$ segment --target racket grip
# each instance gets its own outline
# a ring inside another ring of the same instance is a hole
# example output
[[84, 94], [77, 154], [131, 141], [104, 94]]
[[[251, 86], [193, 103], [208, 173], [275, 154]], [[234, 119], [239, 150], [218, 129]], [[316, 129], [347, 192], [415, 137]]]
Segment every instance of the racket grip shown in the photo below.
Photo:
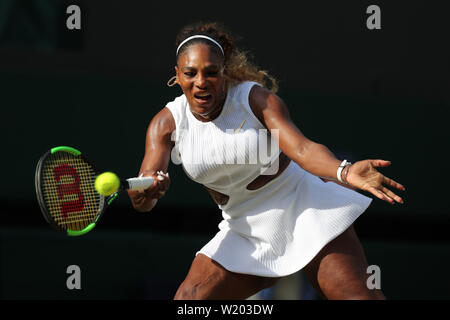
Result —
[[126, 180], [128, 184], [128, 187], [125, 189], [132, 190], [141, 190], [145, 189], [149, 187], [153, 184], [154, 180], [153, 177], [138, 177], [136, 178], [130, 178]]

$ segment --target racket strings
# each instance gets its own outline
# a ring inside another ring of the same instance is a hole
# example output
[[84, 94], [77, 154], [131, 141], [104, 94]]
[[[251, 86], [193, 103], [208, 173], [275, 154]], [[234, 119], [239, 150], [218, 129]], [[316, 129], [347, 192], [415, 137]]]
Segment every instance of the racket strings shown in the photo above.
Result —
[[80, 157], [64, 152], [57, 152], [48, 156], [42, 170], [42, 186], [45, 203], [54, 221], [60, 226], [65, 229], [76, 230], [82, 230], [93, 222], [98, 213], [101, 200], [101, 196], [94, 190], [94, 183], [96, 174], [92, 167]]

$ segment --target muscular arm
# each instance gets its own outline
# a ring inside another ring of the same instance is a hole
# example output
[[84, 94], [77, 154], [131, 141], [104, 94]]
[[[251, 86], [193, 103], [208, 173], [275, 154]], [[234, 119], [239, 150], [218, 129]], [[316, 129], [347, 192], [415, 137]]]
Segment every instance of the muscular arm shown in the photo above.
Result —
[[279, 145], [281, 150], [291, 159], [304, 169], [317, 176], [325, 178], [325, 180], [336, 180], [336, 173], [341, 161], [337, 159], [331, 151], [325, 146], [315, 142], [305, 137], [292, 121], [286, 106], [280, 98], [271, 92], [258, 86], [254, 86], [250, 92], [249, 102], [253, 112], [261, 122], [268, 130], [279, 129]]
[[[269, 130], [275, 129], [279, 129], [279, 147], [286, 155], [307, 171], [326, 180], [331, 180], [338, 183], [336, 174], [341, 161], [337, 159], [329, 149], [323, 145], [312, 141], [304, 136], [291, 120], [287, 109], [284, 103], [281, 99], [271, 92], [258, 86], [254, 86], [250, 92], [249, 102], [253, 112]], [[396, 203], [403, 203], [403, 199], [386, 187], [386, 186], [398, 189], [404, 191], [405, 187], [399, 183], [385, 176], [376, 170], [376, 167], [385, 167], [390, 165], [390, 161], [378, 159], [369, 159], [359, 161], [351, 165], [345, 175], [350, 187], [370, 192], [377, 197], [392, 204]]]
[[171, 139], [172, 132], [175, 130], [175, 123], [171, 112], [165, 107], [153, 118], [148, 127], [146, 135], [145, 154], [140, 168], [139, 175], [146, 176], [151, 176], [155, 178], [154, 184], [149, 188], [143, 191], [128, 191], [133, 207], [138, 211], [143, 212], [150, 211], [156, 205], [157, 199], [161, 198], [169, 187], [170, 181], [168, 177], [161, 181], [157, 179], [157, 171], [167, 172], [171, 153], [174, 143]]

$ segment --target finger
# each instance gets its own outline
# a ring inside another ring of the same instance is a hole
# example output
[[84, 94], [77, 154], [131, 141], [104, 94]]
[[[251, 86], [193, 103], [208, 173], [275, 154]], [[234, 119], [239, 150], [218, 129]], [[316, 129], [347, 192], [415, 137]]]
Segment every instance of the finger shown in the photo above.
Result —
[[384, 176], [383, 180], [383, 184], [387, 185], [391, 187], [393, 187], [400, 190], [404, 191], [406, 190], [404, 186], [401, 184], [389, 178]]
[[158, 179], [160, 183], [158, 184], [160, 185], [164, 188], [167, 189], [170, 183], [170, 179], [168, 173], [164, 173], [161, 171], [159, 172], [158, 173]]
[[386, 167], [392, 164], [391, 163], [391, 162], [387, 160], [375, 159], [377, 160], [371, 160], [371, 164], [375, 167]]
[[163, 183], [162, 188], [164, 191], [167, 191], [168, 187], [169, 189], [170, 182], [167, 178]]
[[165, 178], [169, 178], [169, 173], [168, 172], [166, 173], [161, 172], [161, 175], [165, 177]]
[[384, 201], [385, 201], [393, 205], [394, 203], [395, 205], [395, 200], [389, 196], [385, 193], [383, 191]]
[[390, 190], [384, 187], [382, 187], [382, 190], [386, 196], [387, 195], [390, 198], [399, 203], [402, 203], [403, 205], [403, 201], [401, 197], [400, 197]]
[[149, 189], [145, 189], [144, 192], [146, 198], [155, 198], [157, 196], [158, 190], [153, 188], [147, 188]]
[[169, 187], [170, 183], [170, 182], [169, 178], [166, 177], [164, 178], [159, 179], [157, 186], [157, 189], [165, 192]]
[[169, 186], [167, 182], [168, 181], [158, 181], [158, 184], [155, 188], [152, 193], [152, 196], [155, 197], [160, 198], [165, 195], [166, 191], [167, 191]]
[[385, 192], [383, 191], [391, 191], [385, 188], [385, 190], [381, 190], [373, 188], [372, 188], [371, 192], [375, 195], [380, 199], [389, 203], [393, 205], [396, 203], [394, 199], [391, 197]]
[[368, 191], [378, 198], [385, 201], [389, 202], [389, 201], [385, 194], [382, 192], [374, 188], [370, 188], [366, 191]]

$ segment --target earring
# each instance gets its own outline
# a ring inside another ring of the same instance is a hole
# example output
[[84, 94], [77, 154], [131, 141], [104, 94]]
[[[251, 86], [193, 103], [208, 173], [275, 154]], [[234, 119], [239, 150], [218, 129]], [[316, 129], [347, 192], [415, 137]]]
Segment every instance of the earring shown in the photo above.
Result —
[[171, 87], [175, 85], [176, 84], [178, 84], [178, 81], [176, 76], [172, 76], [174, 77], [171, 77], [167, 83], [168, 86]]

